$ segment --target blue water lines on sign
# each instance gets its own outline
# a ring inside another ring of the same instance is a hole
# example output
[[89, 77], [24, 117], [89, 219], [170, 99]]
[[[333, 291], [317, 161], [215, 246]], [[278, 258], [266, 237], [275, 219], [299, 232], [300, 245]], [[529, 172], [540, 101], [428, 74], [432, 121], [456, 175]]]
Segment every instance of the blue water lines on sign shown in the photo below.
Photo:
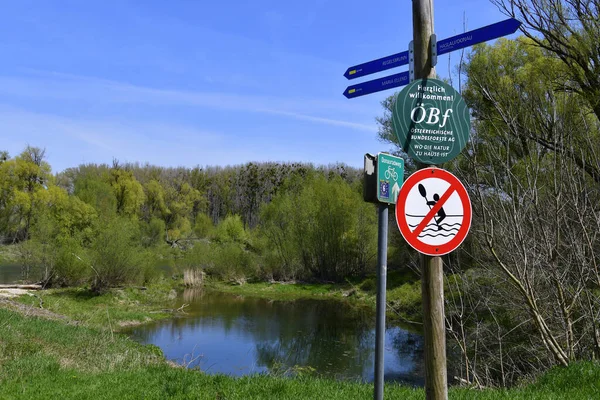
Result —
[[347, 87], [343, 94], [347, 98], [349, 99], [385, 90], [407, 85], [409, 82], [409, 72], [407, 71], [401, 73], [382, 78], [372, 80]]
[[347, 79], [352, 79], [379, 72], [392, 68], [398, 67], [409, 63], [409, 55], [407, 50], [403, 52], [399, 53], [371, 61], [348, 68], [344, 74]]
[[520, 27], [521, 22], [515, 19], [511, 18], [506, 20], [454, 36], [437, 42], [437, 54], [440, 55], [448, 53], [452, 51], [468, 47], [473, 45], [514, 33]]

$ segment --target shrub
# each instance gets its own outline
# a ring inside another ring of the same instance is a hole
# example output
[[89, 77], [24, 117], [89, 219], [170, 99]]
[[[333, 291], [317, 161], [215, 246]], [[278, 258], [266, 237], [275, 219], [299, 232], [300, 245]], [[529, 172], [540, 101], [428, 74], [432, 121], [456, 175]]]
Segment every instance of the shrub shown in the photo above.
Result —
[[142, 240], [144, 246], [149, 247], [164, 243], [165, 238], [166, 226], [165, 222], [161, 219], [157, 218], [152, 218], [148, 224], [143, 224], [144, 234]]
[[214, 230], [214, 226], [212, 220], [208, 215], [203, 213], [196, 214], [195, 224], [193, 229], [195, 234], [198, 238], [207, 238], [212, 234]]
[[176, 251], [174, 261], [173, 259], [174, 268], [179, 274], [186, 270], [191, 269], [204, 269], [209, 268], [213, 263], [211, 254], [215, 252], [214, 247], [216, 246], [205, 242], [196, 242], [194, 246], [184, 251]]
[[241, 248], [239, 244], [232, 243], [228, 243], [216, 248], [213, 255], [214, 264], [209, 268], [208, 272], [222, 280], [238, 282], [243, 282], [248, 278], [252, 278], [256, 277], [258, 273], [258, 269], [255, 255]]
[[101, 227], [93, 242], [90, 251], [90, 262], [95, 274], [92, 280], [92, 290], [96, 292], [103, 292], [109, 287], [138, 282], [143, 276], [143, 268], [146, 258], [136, 239], [139, 238], [139, 233], [134, 224], [130, 220], [123, 218], [116, 218]]
[[375, 292], [376, 290], [376, 280], [373, 278], [368, 278], [360, 285], [360, 289], [363, 291], [368, 292]]
[[231, 216], [227, 216], [224, 220], [220, 222], [216, 229], [215, 236], [215, 240], [220, 243], [235, 243], [244, 245], [248, 245], [249, 239], [248, 235], [245, 230], [244, 225], [239, 215], [235, 215]]

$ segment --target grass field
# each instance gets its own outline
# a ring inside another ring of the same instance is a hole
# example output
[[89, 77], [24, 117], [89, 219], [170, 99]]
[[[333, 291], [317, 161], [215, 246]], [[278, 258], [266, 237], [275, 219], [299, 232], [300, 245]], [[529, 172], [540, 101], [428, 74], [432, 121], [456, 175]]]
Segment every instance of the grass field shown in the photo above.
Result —
[[21, 303], [38, 308], [42, 307], [46, 310], [66, 316], [70, 319], [89, 327], [105, 327], [114, 331], [118, 331], [120, 327], [149, 322], [153, 320], [166, 318], [172, 315], [168, 310], [172, 310], [174, 306], [177, 292], [167, 283], [153, 285], [144, 290], [135, 288], [113, 289], [101, 295], [97, 295], [84, 288], [75, 288], [53, 289], [35, 292], [33, 296], [22, 296], [17, 300]]
[[[33, 302], [33, 306], [19, 305], [5, 301], [0, 302], [0, 399], [213, 399], [372, 399], [372, 385], [355, 382], [343, 382], [325, 379], [310, 375], [291, 378], [269, 375], [235, 378], [219, 375], [207, 375], [199, 371], [174, 366], [166, 361], [157, 347], [141, 345], [114, 331], [113, 327], [123, 321], [142, 320], [161, 314], [149, 314], [150, 310], [164, 306], [150, 300], [152, 292], [129, 289], [94, 297], [74, 291], [50, 294], [43, 296], [44, 304], [57, 313], [64, 309], [66, 317], [45, 310], [39, 311], [38, 298], [29, 298], [24, 302]], [[596, 363], [577, 363], [566, 369], [553, 369], [532, 384], [509, 390], [451, 388], [449, 395], [450, 399], [597, 399], [600, 392], [600, 365]], [[385, 399], [424, 399], [423, 389], [404, 387], [394, 384], [386, 384]], [[152, 289], [165, 296], [165, 289]], [[111, 324], [106, 316], [106, 309], [110, 310]]]

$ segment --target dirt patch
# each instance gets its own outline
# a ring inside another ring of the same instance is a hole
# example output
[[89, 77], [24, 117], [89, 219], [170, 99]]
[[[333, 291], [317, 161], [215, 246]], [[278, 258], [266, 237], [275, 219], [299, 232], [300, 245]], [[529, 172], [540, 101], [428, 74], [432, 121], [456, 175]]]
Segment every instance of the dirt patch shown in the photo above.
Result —
[[28, 290], [20, 289], [0, 289], [0, 298], [12, 298], [27, 294], [31, 296], [32, 295]]
[[[8, 298], [4, 297], [0, 297], [0, 307], [14, 311], [19, 313], [25, 316], [34, 316], [46, 319], [55, 320], [65, 321], [71, 324], [76, 325], [80, 322], [72, 320], [67, 317], [42, 308], [35, 307], [19, 303]], [[6, 289], [9, 290], [21, 290], [19, 289]]]
[[118, 322], [118, 326], [121, 327], [129, 327], [138, 326], [146, 323], [152, 320], [151, 319], [151, 318], [146, 317], [143, 321], [135, 320], [127, 320]]

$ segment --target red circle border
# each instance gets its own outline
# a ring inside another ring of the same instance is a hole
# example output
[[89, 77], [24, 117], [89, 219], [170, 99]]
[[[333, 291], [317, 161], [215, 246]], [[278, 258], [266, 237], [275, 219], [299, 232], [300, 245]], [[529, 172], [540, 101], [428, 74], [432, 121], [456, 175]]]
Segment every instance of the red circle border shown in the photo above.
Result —
[[[470, 229], [472, 218], [472, 209], [470, 199], [465, 187], [456, 176], [445, 170], [438, 168], [425, 168], [414, 173], [405, 181], [400, 190], [396, 204], [396, 221], [402, 235], [408, 244], [421, 253], [432, 256], [439, 256], [447, 254], [459, 247], [466, 237]], [[463, 206], [463, 223], [455, 236], [448, 243], [437, 246], [427, 244], [420, 241], [412, 233], [406, 221], [405, 214], [405, 207], [408, 194], [414, 186], [426, 178], [431, 177], [439, 178], [451, 184], [449, 190], [454, 189], [458, 194]], [[404, 218], [399, 218], [400, 214]]]

